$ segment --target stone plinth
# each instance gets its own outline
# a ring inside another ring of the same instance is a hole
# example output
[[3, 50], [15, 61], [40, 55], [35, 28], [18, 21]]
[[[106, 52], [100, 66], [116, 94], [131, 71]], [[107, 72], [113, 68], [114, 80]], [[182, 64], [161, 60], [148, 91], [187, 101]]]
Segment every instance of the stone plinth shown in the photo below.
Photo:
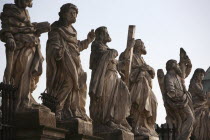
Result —
[[104, 140], [101, 138], [93, 136], [93, 127], [91, 122], [84, 121], [80, 119], [74, 119], [67, 121], [63, 121], [57, 122], [57, 126], [60, 128], [62, 128], [68, 130], [68, 133], [66, 133], [66, 139], [64, 140]]
[[159, 140], [159, 138], [158, 137], [150, 136], [135, 136], [134, 140]]
[[104, 138], [104, 140], [134, 140], [134, 134], [131, 132], [126, 131], [122, 130], [118, 130], [120, 129], [116, 130], [115, 130], [111, 132], [103, 132], [95, 134], [96, 135], [100, 137]]
[[17, 128], [16, 133], [16, 139], [19, 140], [61, 140], [65, 138], [65, 133], [68, 132], [62, 129], [54, 128], [50, 127], [40, 126], [41, 127], [33, 128]]
[[16, 120], [15, 122], [16, 126], [21, 127], [30, 128], [28, 127], [32, 128], [35, 128], [41, 126], [56, 127], [56, 123], [55, 114], [49, 111], [50, 110], [33, 109], [33, 110], [25, 112], [18, 113], [17, 112], [15, 116]]
[[56, 127], [56, 122], [54, 113], [53, 113], [48, 110], [33, 109], [32, 111], [18, 113], [17, 112], [15, 117], [16, 135], [16, 139], [19, 140], [61, 140], [65, 138], [65, 134], [67, 131], [63, 129], [57, 128]]

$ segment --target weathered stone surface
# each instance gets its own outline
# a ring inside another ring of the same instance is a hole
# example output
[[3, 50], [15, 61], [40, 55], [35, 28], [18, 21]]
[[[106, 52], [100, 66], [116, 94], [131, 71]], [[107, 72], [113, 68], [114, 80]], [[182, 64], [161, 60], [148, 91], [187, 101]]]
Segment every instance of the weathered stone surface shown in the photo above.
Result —
[[158, 137], [150, 136], [136, 136], [135, 135], [134, 140], [159, 140], [159, 138]]
[[16, 133], [16, 139], [19, 140], [63, 140], [65, 138], [65, 134], [67, 131], [63, 129], [54, 128], [50, 127], [40, 126], [41, 127], [31, 128], [17, 128]]
[[57, 127], [66, 129], [67, 131], [68, 129], [68, 134], [66, 134], [70, 136], [73, 135], [83, 135], [92, 136], [93, 134], [93, 127], [91, 122], [84, 121], [80, 119], [74, 119], [67, 121], [63, 121], [57, 122]]
[[178, 64], [176, 60], [170, 59], [172, 60], [167, 61], [166, 66], [167, 74], [164, 76], [163, 70], [158, 70], [158, 79], [162, 94], [164, 102], [164, 105], [166, 109], [167, 115], [166, 121], [171, 127], [174, 123], [176, 130], [176, 140], [188, 140], [190, 137], [193, 130], [194, 116], [192, 102], [190, 93], [186, 90], [185, 83], [185, 78], [190, 74], [192, 67], [191, 61], [185, 51], [181, 47], [180, 52], [180, 61]]
[[132, 66], [133, 52], [133, 45], [132, 47], [130, 46], [131, 42], [135, 39], [135, 32], [136, 26], [134, 25], [130, 25], [128, 31], [127, 44], [127, 48], [125, 48], [130, 50], [124, 52], [128, 53], [126, 54], [127, 58], [127, 59], [130, 60], [125, 62], [124, 70], [125, 68], [124, 75], [125, 76], [123, 80], [124, 80], [124, 81], [127, 85], [129, 88], [129, 80]]
[[202, 82], [203, 84], [203, 90], [207, 92], [210, 92], [210, 66], [206, 72], [205, 76]]
[[130, 132], [122, 130], [117, 129], [111, 132], [105, 132], [94, 134], [97, 136], [104, 138], [104, 140], [134, 140], [134, 134]]
[[84, 121], [80, 119], [72, 119], [69, 121], [63, 121], [57, 122], [57, 126], [61, 128], [63, 128], [69, 131], [66, 134], [65, 140], [103, 140], [103, 139], [99, 137], [93, 136], [93, 127], [91, 122]]
[[[206, 75], [204, 69], [199, 68], [195, 70], [195, 71], [190, 82], [189, 89], [190, 94], [191, 92], [193, 104], [195, 117], [195, 121], [192, 136], [193, 136], [195, 140], [209, 140], [210, 138], [209, 131], [210, 133], [210, 118], [209, 120], [210, 112], [210, 107], [208, 104], [208, 99], [210, 92], [205, 91], [203, 86], [202, 83], [203, 78], [205, 79], [204, 75], [208, 76], [208, 72]], [[206, 79], [208, 79], [207, 76]]]
[[[136, 39], [135, 42], [132, 59], [130, 76], [129, 77], [130, 82], [129, 86], [132, 104], [129, 118], [131, 119], [132, 132], [136, 135], [157, 136], [157, 134], [154, 127], [155, 125], [157, 113], [157, 100], [155, 95], [152, 89], [152, 78], [153, 80], [155, 76], [155, 72], [154, 69], [145, 62], [142, 56], [147, 54], [146, 48], [142, 40], [140, 39]], [[125, 56], [126, 52], [123, 52], [120, 57], [120, 61], [125, 61], [129, 58]]]
[[83, 135], [79, 134], [77, 135], [66, 135], [66, 136], [65, 140], [104, 140], [104, 139], [99, 137], [93, 136]]
[[78, 9], [76, 5], [69, 3], [62, 5], [59, 14], [59, 20], [54, 22], [51, 26], [51, 31], [49, 32], [46, 51], [47, 71], [47, 93], [56, 98], [59, 103], [56, 107], [56, 118], [58, 121], [63, 120], [68, 120], [72, 118], [82, 118], [83, 120], [90, 121], [90, 118], [86, 115], [85, 108], [87, 89], [86, 80], [88, 75], [84, 71], [81, 64], [80, 56], [80, 52], [88, 48], [88, 46], [94, 39], [95, 34], [93, 29], [88, 34], [86, 39], [82, 41], [77, 39], [77, 31], [72, 25], [76, 22], [76, 18], [78, 13]]
[[56, 123], [55, 114], [49, 111], [37, 109], [36, 110], [32, 110], [28, 112], [26, 112], [16, 113], [15, 117], [16, 121], [15, 122], [16, 126], [26, 128], [30, 128], [28, 127], [35, 128], [40, 126], [55, 127], [56, 127]]
[[0, 32], [0, 37], [1, 41], [5, 43], [6, 51], [6, 66], [3, 80], [5, 84], [9, 84], [13, 85], [18, 88], [16, 95], [17, 96], [15, 106], [16, 111], [25, 111], [29, 109], [36, 108], [45, 108], [36, 102], [32, 96], [32, 92], [36, 89], [38, 81], [39, 81], [39, 77], [42, 73], [42, 67], [43, 57], [41, 53], [41, 47], [39, 38], [41, 34], [50, 30], [50, 24], [47, 22], [37, 23], [33, 23], [30, 21], [30, 17], [28, 12], [27, 7], [32, 7], [32, 0], [27, 1], [23, 0], [15, 0], [15, 4], [5, 4], [3, 10], [1, 14], [2, 28]]
[[90, 64], [90, 68], [92, 72], [91, 80], [89, 89], [90, 101], [90, 116], [93, 121], [94, 125], [94, 131], [101, 132], [110, 132], [114, 129], [119, 129], [129, 131], [132, 129], [125, 118], [129, 116], [131, 103], [130, 100], [130, 94], [128, 88], [121, 78], [118, 77], [118, 67], [120, 62], [117, 61], [116, 58], [118, 54], [117, 50], [109, 48], [107, 44], [111, 41], [108, 31], [106, 27], [103, 26], [96, 29], [95, 34], [96, 34], [96, 38], [92, 44], [91, 49]]
[[[157, 136], [157, 134], [154, 127], [155, 125], [157, 114], [157, 105], [158, 105], [156, 97], [152, 89], [152, 80], [155, 76], [155, 72], [153, 68], [145, 62], [142, 56], [147, 54], [146, 48], [142, 40], [141, 39], [137, 39], [134, 47], [134, 51], [132, 64], [132, 68], [130, 76], [130, 87], [131, 98], [132, 102], [131, 113], [131, 117], [133, 120], [132, 124], [134, 135], [142, 134], [150, 136]], [[138, 68], [135, 67], [137, 66]]]
[[45, 110], [37, 110], [39, 109], [28, 112], [26, 112], [16, 113], [15, 123], [16, 129], [16, 139], [19, 140], [60, 140], [65, 138], [65, 133], [66, 135], [67, 130], [58, 128], [56, 128], [56, 122], [54, 113], [49, 112]]

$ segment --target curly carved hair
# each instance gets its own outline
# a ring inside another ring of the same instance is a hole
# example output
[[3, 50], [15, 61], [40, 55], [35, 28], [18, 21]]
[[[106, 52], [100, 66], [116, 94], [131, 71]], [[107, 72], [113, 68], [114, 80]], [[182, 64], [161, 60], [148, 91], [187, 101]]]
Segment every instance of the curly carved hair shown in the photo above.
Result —
[[78, 10], [77, 6], [71, 3], [69, 3], [62, 5], [62, 7], [60, 9], [60, 10], [59, 14], [60, 18], [67, 12], [70, 10], [68, 9], [74, 9], [78, 15]]

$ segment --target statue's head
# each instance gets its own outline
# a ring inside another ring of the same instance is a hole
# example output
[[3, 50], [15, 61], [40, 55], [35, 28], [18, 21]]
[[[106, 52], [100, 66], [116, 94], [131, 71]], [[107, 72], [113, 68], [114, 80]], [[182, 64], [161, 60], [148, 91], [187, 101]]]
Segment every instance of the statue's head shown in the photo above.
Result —
[[179, 65], [176, 60], [170, 59], [172, 60], [167, 61], [166, 66], [166, 68], [167, 72], [171, 71], [175, 71], [178, 76], [179, 74], [180, 78], [182, 76], [182, 72], [179, 66]]
[[200, 83], [203, 79], [205, 75], [205, 70], [200, 68], [197, 68], [194, 73], [191, 80], [192, 80], [200, 81]]
[[100, 41], [104, 43], [105, 44], [112, 41], [111, 40], [111, 39], [108, 32], [107, 27], [103, 26], [100, 27], [95, 30], [95, 39], [96, 41]]
[[134, 53], [136, 53], [146, 55], [147, 53], [146, 48], [142, 40], [140, 39], [136, 39], [135, 42], [134, 49]]
[[59, 16], [59, 18], [60, 16], [59, 21], [63, 23], [61, 24], [68, 25], [69, 25], [76, 22], [76, 18], [78, 13], [78, 9], [76, 5], [70, 3], [66, 3], [68, 4], [64, 4], [60, 9]]
[[34, 0], [15, 0], [15, 4], [19, 7], [21, 8], [32, 7], [33, 3], [31, 2]]

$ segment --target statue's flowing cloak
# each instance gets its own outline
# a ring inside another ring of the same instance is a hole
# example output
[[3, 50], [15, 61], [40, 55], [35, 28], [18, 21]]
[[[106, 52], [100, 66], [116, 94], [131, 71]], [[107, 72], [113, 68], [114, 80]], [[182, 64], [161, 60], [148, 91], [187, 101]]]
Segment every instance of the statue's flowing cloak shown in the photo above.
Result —
[[[38, 36], [35, 35], [35, 30], [34, 25], [30, 22], [30, 18], [27, 10], [22, 8], [18, 8], [16, 5], [12, 4], [5, 4], [3, 10], [1, 14], [2, 25], [2, 29], [0, 32], [0, 37], [3, 42], [6, 42], [7, 39], [10, 38], [14, 39], [16, 46], [14, 53], [12, 65], [13, 66], [11, 76], [11, 80], [14, 85], [18, 88], [17, 99], [18, 97], [16, 107], [23, 106], [27, 107], [34, 103], [36, 103], [31, 94], [36, 87], [36, 84], [38, 81], [39, 76], [42, 74], [42, 67], [43, 57], [41, 53], [41, 49], [40, 42]], [[8, 52], [10, 51], [8, 50], [7, 53], [7, 57], [10, 57]], [[6, 50], [8, 49], [9, 49], [6, 45]]]
[[[143, 114], [146, 120], [147, 121], [141, 122], [142, 127], [146, 127], [150, 132], [153, 135], [157, 134], [155, 132], [153, 133], [154, 129], [154, 125], [156, 121], [157, 109], [157, 100], [152, 90], [152, 80], [150, 75], [148, 71], [143, 71], [139, 68], [143, 65], [146, 65], [145, 61], [143, 59], [140, 55], [134, 53], [133, 56], [132, 64], [132, 68], [130, 76], [130, 87], [131, 99], [133, 106], [131, 110], [131, 117], [133, 117], [138, 120], [138, 116], [140, 121]], [[152, 71], [155, 71], [152, 69], [151, 67]], [[136, 107], [134, 106], [137, 105]]]
[[209, 108], [210, 108], [207, 104], [208, 100], [208, 94], [207, 94], [203, 91], [203, 87], [202, 83], [197, 82], [195, 79], [192, 79], [190, 83], [189, 90], [192, 96], [193, 103], [195, 115], [195, 121], [192, 135], [195, 137], [195, 140], [201, 140], [199, 139], [205, 140], [209, 140], [210, 138], [210, 133], [209, 135], [210, 129], [210, 113]]
[[[80, 56], [80, 51], [81, 51], [87, 48], [89, 44], [87, 40], [81, 41], [77, 41], [77, 34], [76, 30], [72, 27], [74, 31], [70, 32], [66, 27], [60, 26], [58, 20], [51, 25], [51, 32], [49, 32], [49, 36], [47, 44], [47, 49], [46, 53], [47, 57], [47, 92], [53, 96], [58, 98], [60, 104], [70, 104], [70, 110], [74, 110], [75, 115], [81, 116], [81, 110], [85, 115], [86, 86], [86, 81], [87, 75], [83, 70], [81, 65]], [[60, 60], [58, 60], [57, 55], [57, 50], [60, 50], [62, 55]]]
[[[97, 122], [104, 123], [104, 124], [110, 121], [113, 121], [118, 124], [125, 123], [125, 118], [129, 116], [130, 106], [131, 105], [130, 98], [130, 94], [128, 89], [124, 82], [119, 78], [118, 77], [118, 73], [116, 68], [117, 62], [115, 58], [117, 55], [117, 51], [113, 49], [110, 49], [105, 45], [99, 42], [95, 41], [94, 41], [92, 45], [92, 50], [90, 60], [90, 67], [92, 70], [92, 75], [90, 84], [89, 93], [91, 98], [90, 111], [90, 115], [93, 120]], [[97, 97], [100, 101], [95, 101], [93, 97]]]
[[[165, 91], [164, 96], [165, 94], [165, 105], [167, 108], [167, 115], [169, 123], [173, 123], [175, 125], [177, 136], [177, 140], [188, 139], [191, 135], [192, 129], [193, 131], [194, 116], [194, 112], [192, 107], [191, 106], [191, 97], [187, 95], [189, 94], [186, 90], [185, 92], [185, 87], [184, 82], [180, 76], [179, 76], [174, 72], [168, 71], [164, 78]], [[172, 93], [174, 94], [174, 97], [168, 97], [172, 95], [169, 94]]]

